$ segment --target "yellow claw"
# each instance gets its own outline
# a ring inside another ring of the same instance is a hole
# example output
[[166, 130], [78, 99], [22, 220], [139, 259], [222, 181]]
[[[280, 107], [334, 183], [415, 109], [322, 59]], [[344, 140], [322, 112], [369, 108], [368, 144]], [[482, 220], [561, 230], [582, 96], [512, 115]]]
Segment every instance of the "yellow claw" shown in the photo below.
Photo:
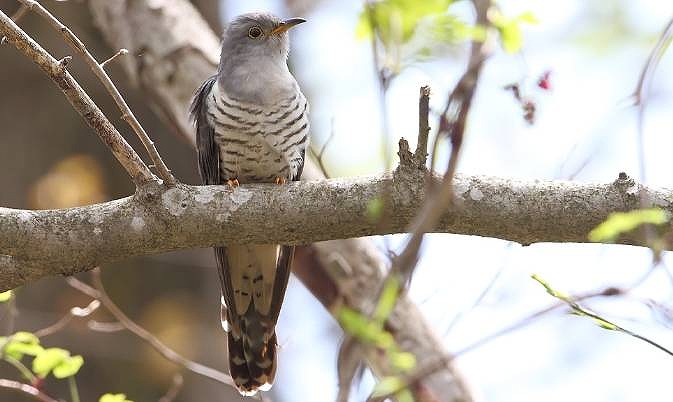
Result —
[[239, 179], [228, 179], [226, 183], [229, 187], [234, 188], [238, 187], [240, 184], [238, 180]]
[[287, 179], [284, 177], [276, 177], [275, 182], [276, 184], [280, 185], [285, 184], [287, 183]]

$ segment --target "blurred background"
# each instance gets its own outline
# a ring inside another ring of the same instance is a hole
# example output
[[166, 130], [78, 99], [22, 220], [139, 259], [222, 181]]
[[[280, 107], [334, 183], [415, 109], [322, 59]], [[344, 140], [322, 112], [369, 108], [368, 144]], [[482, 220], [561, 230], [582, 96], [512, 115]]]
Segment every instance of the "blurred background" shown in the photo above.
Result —
[[[568, 0], [561, 2], [499, 0], [504, 15], [532, 12], [539, 22], [524, 26], [524, 48], [517, 54], [499, 51], [487, 62], [470, 117], [459, 170], [462, 174], [482, 174], [528, 179], [567, 179], [610, 183], [622, 171], [652, 186], [673, 187], [670, 151], [673, 139], [673, 55], [664, 55], [654, 80], [644, 124], [644, 170], [639, 166], [636, 111], [632, 98], [643, 64], [673, 12], [671, 3], [653, 0]], [[579, 294], [612, 287], [630, 287], [652, 269], [652, 254], [646, 249], [625, 246], [540, 244], [524, 247], [499, 240], [449, 235], [430, 235], [409, 292], [450, 352], [460, 353], [455, 361], [479, 401], [668, 401], [673, 359], [655, 348], [624, 335], [603, 330], [589, 320], [564, 314], [561, 308], [522, 328], [466, 352], [460, 352], [475, 342], [555, 303], [529, 276], [535, 272], [563, 291]], [[311, 21], [293, 32], [292, 67], [312, 105], [312, 142], [318, 148], [334, 133], [323, 159], [331, 176], [374, 174], [383, 170], [382, 123], [370, 44], [356, 36], [361, 0], [194, 0], [217, 32], [225, 21], [242, 12], [267, 9], [283, 16], [301, 15]], [[39, 209], [82, 205], [127, 196], [134, 189], [111, 155], [52, 84], [35, 66], [9, 46], [0, 46], [0, 206]], [[103, 279], [111, 296], [126, 313], [184, 356], [226, 371], [224, 338], [219, 323], [219, 291], [210, 250], [192, 250], [129, 260], [103, 268]], [[318, 302], [293, 278], [287, 294], [278, 330], [282, 350], [276, 384], [268, 396], [275, 401], [331, 401], [336, 397], [336, 353], [342, 332]], [[83, 401], [93, 401], [106, 392], [122, 392], [135, 402], [159, 400], [179, 369], [128, 332], [94, 333], [79, 321], [42, 341], [46, 345], [63, 347], [86, 358], [78, 379]], [[439, 111], [464, 68], [466, 57], [464, 46], [441, 46], [429, 57], [407, 63], [387, 93], [389, 136], [416, 141], [418, 87], [427, 83], [433, 87], [432, 107]], [[664, 253], [662, 263], [627, 297], [588, 300], [587, 305], [619, 323], [668, 347], [673, 347], [672, 322], [666, 306], [673, 301], [669, 253]], [[91, 300], [68, 287], [62, 278], [48, 278], [17, 290], [16, 319], [12, 324], [6, 306], [1, 307], [0, 329], [40, 330], [61, 318], [72, 306], [84, 306]], [[119, 67], [112, 65], [110, 73], [176, 175], [183, 182], [198, 184], [194, 151], [153, 113], [144, 94], [133, 90]], [[87, 6], [79, 2], [42, 2], [67, 24], [101, 61], [113, 54], [92, 23]], [[239, 401], [232, 389], [188, 372], [177, 401]], [[70, 53], [41, 19], [29, 14], [19, 24], [59, 58]], [[74, 59], [71, 70], [113, 121], [118, 112], [82, 62]], [[534, 125], [525, 121], [520, 105], [504, 87], [514, 82], [538, 105]], [[367, 374], [352, 399], [364, 400], [370, 391], [374, 380]], [[48, 379], [46, 387], [53, 395], [68, 395], [63, 383]], [[0, 0], [0, 10], [11, 15], [18, 7], [14, 0]], [[128, 128], [119, 120], [117, 126], [137, 150], [141, 148]], [[537, 79], [548, 70], [551, 90], [539, 88]], [[394, 250], [404, 246], [404, 235], [387, 238]], [[469, 7], [458, 1], [456, 11], [470, 21]], [[16, 378], [14, 369], [2, 365], [0, 378]], [[0, 393], [0, 401], [22, 401], [16, 395]], [[102, 322], [113, 319], [99, 311], [94, 317]]]

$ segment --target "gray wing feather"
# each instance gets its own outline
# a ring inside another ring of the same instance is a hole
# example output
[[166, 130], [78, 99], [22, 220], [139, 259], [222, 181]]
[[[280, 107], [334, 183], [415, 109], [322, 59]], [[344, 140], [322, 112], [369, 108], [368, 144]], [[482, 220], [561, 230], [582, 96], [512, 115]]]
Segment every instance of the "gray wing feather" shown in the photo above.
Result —
[[[215, 185], [224, 183], [220, 173], [220, 156], [219, 149], [215, 140], [215, 131], [208, 121], [207, 98], [210, 94], [217, 77], [213, 76], [207, 79], [196, 92], [190, 108], [190, 119], [195, 122], [196, 127], [198, 162], [200, 176], [203, 184]], [[228, 321], [233, 327], [240, 328], [238, 320], [239, 314], [235, 309], [235, 305], [233, 297], [234, 293], [231, 278], [227, 273], [229, 269], [226, 247], [214, 247], [215, 255], [218, 268], [218, 273], [228, 311]]]
[[215, 141], [215, 132], [208, 120], [207, 99], [216, 80], [216, 76], [212, 76], [205, 81], [197, 91], [190, 108], [190, 119], [195, 122], [196, 128], [196, 138], [199, 170], [202, 181], [202, 184], [221, 184], [220, 171], [220, 159], [218, 147]]

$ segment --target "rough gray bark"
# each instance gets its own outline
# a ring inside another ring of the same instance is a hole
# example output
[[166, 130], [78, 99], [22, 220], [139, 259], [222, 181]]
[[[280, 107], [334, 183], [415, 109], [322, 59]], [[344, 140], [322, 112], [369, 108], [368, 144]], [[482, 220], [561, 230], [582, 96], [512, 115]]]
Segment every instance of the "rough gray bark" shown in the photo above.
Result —
[[[0, 289], [8, 289], [47, 275], [78, 272], [126, 258], [180, 249], [237, 243], [259, 243], [309, 244], [320, 241], [405, 232], [410, 222], [417, 214], [426, 193], [423, 172], [412, 168], [400, 168], [393, 175], [303, 182], [279, 186], [271, 184], [247, 185], [233, 189], [222, 186], [179, 186], [169, 189], [156, 185], [145, 186], [134, 196], [101, 204], [62, 210], [35, 211], [0, 208], [0, 253], [36, 264], [46, 263], [41, 270], [30, 272], [0, 270]], [[464, 234], [498, 238], [525, 244], [544, 242], [585, 242], [587, 233], [612, 212], [639, 208], [638, 186], [630, 179], [624, 178], [610, 184], [590, 184], [545, 181], [527, 182], [489, 177], [456, 176], [454, 185], [456, 197], [455, 206], [442, 216], [433, 232]], [[387, 188], [391, 189], [390, 213], [384, 226], [370, 216], [369, 206]], [[673, 193], [664, 190], [645, 189], [653, 203], [673, 213]], [[621, 241], [628, 244], [639, 244], [638, 237], [626, 236]]]

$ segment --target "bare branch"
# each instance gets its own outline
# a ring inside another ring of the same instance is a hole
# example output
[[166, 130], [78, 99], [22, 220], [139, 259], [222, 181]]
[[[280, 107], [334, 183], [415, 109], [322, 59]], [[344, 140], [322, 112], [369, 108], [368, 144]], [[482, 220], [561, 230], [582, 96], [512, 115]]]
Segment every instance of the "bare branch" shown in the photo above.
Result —
[[184, 378], [179, 373], [174, 375], [172, 381], [171, 386], [163, 397], [159, 399], [159, 402], [173, 402], [176, 398], [179, 392], [182, 388], [184, 384]]
[[[520, 329], [535, 322], [541, 317], [561, 307], [565, 306], [565, 302], [557, 302], [545, 308], [533, 313], [518, 321], [494, 333], [488, 335], [453, 353], [452, 356], [454, 359], [482, 346], [502, 336]], [[574, 301], [584, 301], [592, 298], [621, 296], [628, 291], [610, 286], [600, 291], [587, 293], [579, 296], [574, 297]]]
[[[190, 360], [186, 358], [167, 346], [151, 333], [130, 319], [112, 300], [106, 292], [100, 276], [100, 269], [96, 268], [93, 272], [94, 287], [97, 292], [98, 298], [108, 311], [131, 332], [148, 343], [166, 359], [187, 369], [195, 373], [219, 382], [233, 387], [233, 382], [229, 375], [212, 368]], [[91, 288], [87, 284], [79, 283], [77, 289], [84, 289], [88, 288], [87, 293], [91, 292]], [[81, 282], [72, 277], [71, 282]]]
[[0, 11], [0, 33], [6, 36], [8, 42], [15, 46], [18, 50], [38, 65], [43, 72], [49, 76], [52, 80], [62, 91], [71, 104], [110, 149], [120, 163], [132, 178], [137, 187], [154, 180], [154, 176], [149, 169], [133, 149], [110, 122], [62, 64], [53, 57], [14, 23], [8, 16]]
[[100, 301], [94, 299], [85, 308], [75, 307], [71, 308], [68, 313], [56, 322], [48, 327], [35, 331], [34, 335], [40, 338], [51, 335], [63, 329], [75, 318], [82, 318], [87, 317], [98, 309], [100, 305]]
[[118, 57], [123, 56], [128, 54], [128, 50], [123, 48], [117, 51], [114, 55], [104, 61], [100, 63], [100, 67], [104, 69], [107, 65], [108, 64], [112, 62]]
[[8, 389], [19, 392], [37, 401], [44, 402], [60, 402], [53, 398], [52, 398], [35, 387], [28, 384], [22, 383], [17, 381], [6, 379], [0, 379], [0, 388]]
[[429, 102], [431, 91], [429, 86], [424, 86], [420, 88], [419, 105], [419, 122], [417, 146], [414, 156], [419, 166], [425, 167], [427, 160], [428, 137], [430, 132], [429, 119]]
[[326, 140], [321, 147], [319, 152], [316, 152], [312, 143], [309, 147], [309, 151], [317, 162], [320, 169], [325, 178], [329, 178], [332, 177], [328, 172], [324, 164], [323, 156], [328, 146], [335, 136], [334, 119], [332, 119], [331, 123], [331, 127], [330, 134]]
[[177, 182], [161, 158], [153, 142], [139, 122], [126, 102], [121, 94], [103, 68], [103, 64], [99, 64], [80, 39], [66, 26], [57, 19], [37, 1], [33, 0], [18, 0], [25, 6], [48, 21], [51, 26], [62, 35], [69, 46], [83, 57], [87, 64], [112, 97], [122, 113], [122, 118], [129, 124], [145, 147], [154, 165], [158, 171], [159, 175], [167, 185], [173, 185]]

